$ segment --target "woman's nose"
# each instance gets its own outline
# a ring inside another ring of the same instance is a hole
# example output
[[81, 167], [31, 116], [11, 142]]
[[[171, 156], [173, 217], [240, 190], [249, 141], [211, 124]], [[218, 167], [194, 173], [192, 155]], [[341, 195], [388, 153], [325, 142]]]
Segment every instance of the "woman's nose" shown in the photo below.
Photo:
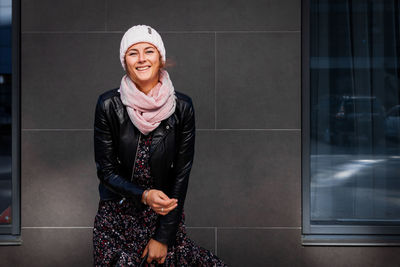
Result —
[[143, 52], [144, 53], [140, 52], [139, 55], [139, 60], [140, 62], [145, 61], [145, 53]]

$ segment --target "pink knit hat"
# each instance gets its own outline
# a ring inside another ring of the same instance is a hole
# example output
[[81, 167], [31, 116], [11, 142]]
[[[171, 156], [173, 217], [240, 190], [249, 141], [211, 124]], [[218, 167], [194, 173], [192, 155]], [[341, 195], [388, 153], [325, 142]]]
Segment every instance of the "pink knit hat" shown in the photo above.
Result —
[[122, 38], [120, 46], [120, 60], [123, 68], [126, 69], [125, 62], [125, 54], [128, 48], [134, 44], [141, 42], [145, 42], [150, 43], [155, 46], [158, 50], [164, 63], [166, 59], [166, 53], [164, 45], [161, 37], [158, 32], [151, 27], [146, 25], [135, 25], [125, 32], [124, 36]]

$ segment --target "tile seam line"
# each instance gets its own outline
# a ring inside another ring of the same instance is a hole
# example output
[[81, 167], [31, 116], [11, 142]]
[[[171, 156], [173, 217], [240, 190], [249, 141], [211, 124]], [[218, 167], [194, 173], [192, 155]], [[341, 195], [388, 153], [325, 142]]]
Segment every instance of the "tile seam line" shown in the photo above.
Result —
[[[295, 33], [301, 33], [301, 31], [300, 30], [286, 31], [277, 31], [269, 30], [267, 31], [159, 31], [159, 33], [164, 34], [172, 34], [176, 33], [177, 34], [183, 33], [184, 34], [212, 34], [216, 33], [219, 34], [240, 33]], [[23, 31], [20, 33], [25, 34], [89, 34], [94, 33], [92, 34], [100, 33], [121, 34], [122, 34], [126, 31], [104, 31], [98, 30], [100, 31]]]
[[108, 0], [104, 0], [105, 3], [104, 4], [105, 9], [104, 12], [105, 13], [104, 16], [104, 28], [106, 32], [108, 27], [107, 23], [107, 19], [108, 13], [107, 14], [108, 8]]
[[[282, 229], [295, 230], [299, 230], [302, 228], [300, 227], [217, 227], [192, 227], [186, 226], [186, 229], [206, 229], [213, 230], [211, 229], [218, 230], [244, 230], [248, 229], [253, 230], [251, 229], [257, 230], [261, 230], [266, 229], [264, 230]], [[65, 226], [24, 226], [20, 228], [23, 229], [91, 229], [94, 227], [92, 226], [73, 226], [69, 227]]]
[[214, 243], [215, 249], [215, 253], [217, 257], [218, 255], [218, 227], [215, 227], [214, 231], [215, 245]]
[[195, 130], [202, 131], [301, 131], [301, 129], [299, 128], [277, 128], [265, 129], [257, 128], [251, 129], [253, 128], [245, 129], [241, 128], [243, 129], [237, 128], [239, 129], [229, 128], [214, 129], [210, 129], [202, 128], [204, 129], [199, 128], [201, 129], [197, 129]]
[[217, 111], [217, 32], [214, 32], [214, 129], [217, 129], [217, 120], [218, 116]]
[[[230, 128], [222, 129], [213, 129], [199, 128], [195, 130], [198, 131], [301, 131], [301, 129], [300, 128], [292, 129], [282, 128], [262, 129], [228, 129]], [[58, 128], [53, 128], [55, 129], [47, 128], [41, 128], [43, 129], [37, 128], [25, 128], [20, 131], [28, 132], [45, 131], [92, 131], [95, 129], [87, 128], [88, 129], [82, 128], [83, 129], [75, 128], [70, 129], [64, 128], [66, 129]]]
[[34, 227], [36, 226], [31, 227], [27, 226], [23, 227], [20, 228], [22, 229], [91, 229], [94, 227], [84, 226], [68, 227], [64, 227], [48, 226], [41, 226], [43, 227], [38, 226]]
[[93, 129], [83, 129], [85, 128], [79, 129], [80, 128], [72, 129], [64, 129], [58, 128], [52, 129], [46, 128], [48, 129], [29, 128], [22, 129], [23, 132], [32, 132], [47, 131], [51, 132], [52, 131], [93, 131]]
[[244, 229], [242, 230], [248, 229], [261, 230], [265, 229], [266, 230], [281, 229], [296, 230], [300, 230], [303, 228], [299, 227], [217, 227], [218, 229], [227, 230], [239, 230]]

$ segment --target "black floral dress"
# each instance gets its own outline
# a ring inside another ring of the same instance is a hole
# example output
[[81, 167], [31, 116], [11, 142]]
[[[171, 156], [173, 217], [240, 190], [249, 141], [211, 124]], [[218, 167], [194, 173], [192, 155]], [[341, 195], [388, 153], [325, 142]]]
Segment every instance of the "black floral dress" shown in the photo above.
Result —
[[[117, 200], [112, 200], [100, 201], [97, 214], [95, 218], [93, 231], [94, 261], [94, 266], [138, 266], [141, 261], [141, 255], [148, 242], [155, 232], [158, 215], [148, 206], [141, 208], [137, 207], [132, 200], [127, 199], [123, 201]], [[226, 266], [223, 262], [209, 251], [203, 248], [198, 246], [187, 236], [184, 221], [184, 213], [182, 213], [181, 221], [177, 232], [175, 245], [168, 247], [167, 257], [163, 266]], [[148, 163], [149, 155], [149, 151], [152, 135], [150, 134], [146, 136], [141, 135], [134, 170], [134, 178], [136, 183], [145, 188], [152, 188], [153, 184], [153, 180]]]

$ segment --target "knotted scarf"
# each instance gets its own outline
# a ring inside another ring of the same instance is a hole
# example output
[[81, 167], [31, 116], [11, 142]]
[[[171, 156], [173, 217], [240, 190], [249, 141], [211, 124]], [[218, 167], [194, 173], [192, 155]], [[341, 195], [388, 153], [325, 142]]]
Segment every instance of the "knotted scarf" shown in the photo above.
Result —
[[174, 91], [174, 87], [166, 70], [160, 69], [159, 82], [147, 95], [138, 89], [133, 81], [129, 77], [128, 75], [124, 75], [121, 81], [120, 90], [119, 90], [122, 103], [126, 106], [128, 114], [132, 122], [144, 135], [148, 135], [152, 131], [157, 128], [161, 121], [169, 117], [175, 112], [176, 102]]

